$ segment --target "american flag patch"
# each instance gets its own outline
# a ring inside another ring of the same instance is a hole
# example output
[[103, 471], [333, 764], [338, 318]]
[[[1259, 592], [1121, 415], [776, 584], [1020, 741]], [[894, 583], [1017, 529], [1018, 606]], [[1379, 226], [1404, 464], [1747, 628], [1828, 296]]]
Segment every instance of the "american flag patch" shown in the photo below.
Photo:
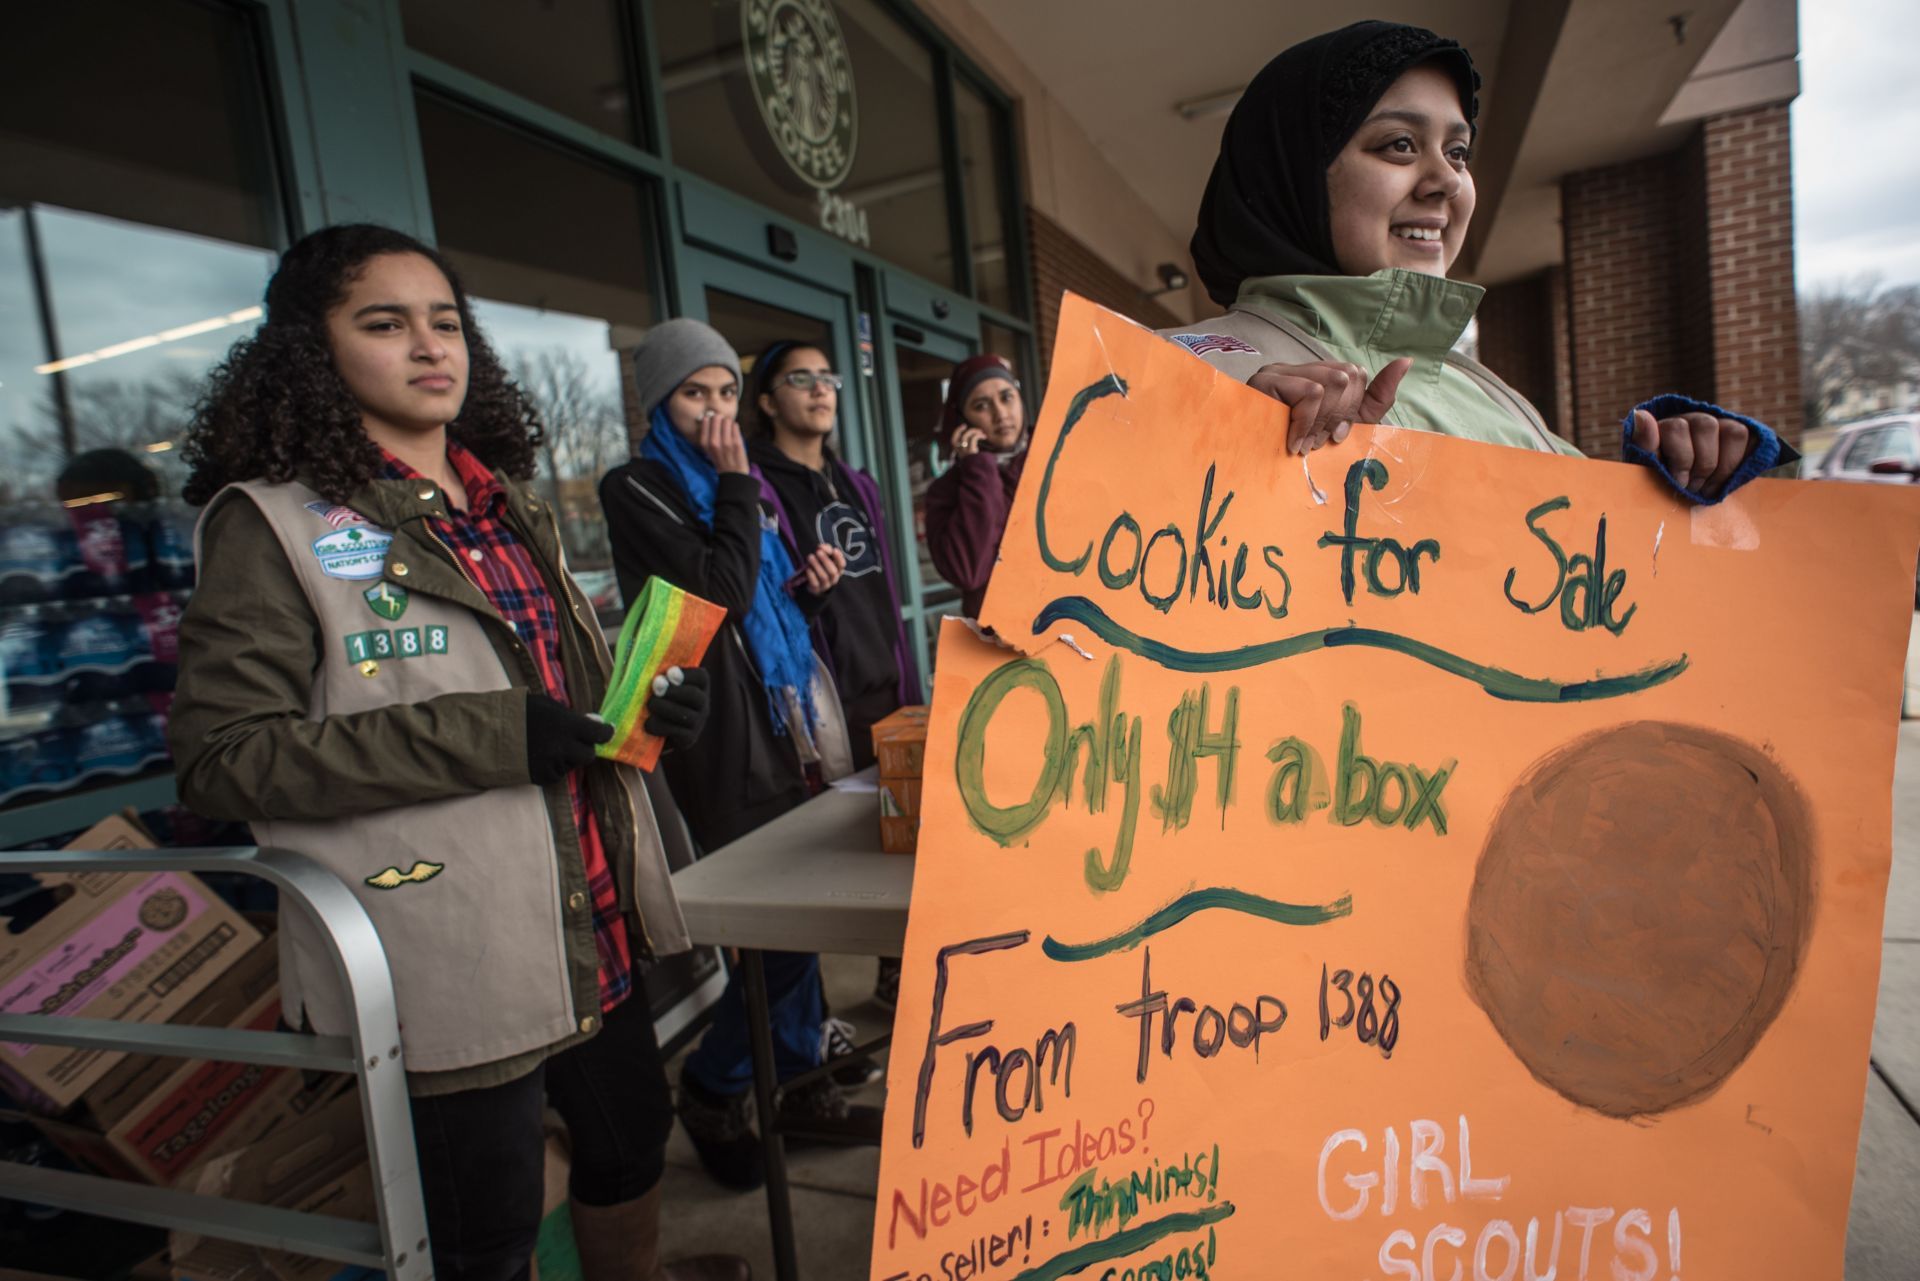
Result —
[[1228, 335], [1219, 334], [1192, 333], [1171, 335], [1172, 340], [1186, 347], [1195, 354], [1202, 356], [1217, 352], [1258, 354], [1258, 349], [1242, 340]]
[[316, 501], [305, 504], [306, 509], [321, 517], [332, 527], [336, 529], [348, 524], [367, 524], [366, 518], [356, 511], [346, 506], [327, 503], [323, 501]]

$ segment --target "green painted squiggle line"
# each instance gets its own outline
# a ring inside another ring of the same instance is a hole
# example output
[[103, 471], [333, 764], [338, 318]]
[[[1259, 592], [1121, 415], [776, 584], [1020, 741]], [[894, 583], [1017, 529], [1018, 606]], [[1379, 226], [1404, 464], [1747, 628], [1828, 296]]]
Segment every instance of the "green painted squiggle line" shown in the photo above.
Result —
[[1212, 673], [1248, 668], [1324, 649], [1363, 646], [1397, 652], [1480, 685], [1492, 697], [1513, 701], [1555, 703], [1594, 701], [1639, 693], [1674, 679], [1690, 666], [1687, 654], [1628, 673], [1573, 682], [1523, 676], [1501, 668], [1482, 664], [1427, 643], [1384, 630], [1351, 626], [1321, 629], [1274, 641], [1227, 650], [1207, 652], [1188, 651], [1139, 635], [1113, 620], [1098, 605], [1082, 596], [1058, 598], [1042, 609], [1031, 628], [1036, 636], [1062, 620], [1084, 624], [1103, 640], [1174, 671]]
[[1064, 944], [1049, 935], [1042, 943], [1043, 953], [1051, 959], [1064, 962], [1084, 961], [1135, 947], [1148, 938], [1172, 927], [1199, 912], [1214, 909], [1234, 911], [1291, 926], [1315, 926], [1352, 914], [1352, 895], [1344, 895], [1328, 904], [1290, 904], [1234, 889], [1221, 887], [1188, 892], [1130, 929], [1100, 940], [1082, 944]]
[[1223, 1203], [1200, 1211], [1173, 1214], [1130, 1228], [1104, 1240], [1087, 1242], [1040, 1265], [1017, 1274], [1011, 1281], [1054, 1281], [1079, 1272], [1096, 1263], [1133, 1254], [1170, 1235], [1198, 1230], [1232, 1216], [1236, 1208], [1230, 1203]]

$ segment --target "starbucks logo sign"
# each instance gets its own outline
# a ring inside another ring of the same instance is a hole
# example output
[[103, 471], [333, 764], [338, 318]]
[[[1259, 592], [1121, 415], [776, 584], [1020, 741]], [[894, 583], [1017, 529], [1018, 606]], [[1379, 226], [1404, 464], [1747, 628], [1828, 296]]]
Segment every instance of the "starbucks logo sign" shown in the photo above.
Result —
[[835, 188], [847, 178], [853, 164], [857, 140], [857, 114], [853, 74], [842, 34], [829, 0], [747, 0], [742, 6], [742, 33], [752, 91], [763, 120], [786, 162], [804, 181], [822, 190]]

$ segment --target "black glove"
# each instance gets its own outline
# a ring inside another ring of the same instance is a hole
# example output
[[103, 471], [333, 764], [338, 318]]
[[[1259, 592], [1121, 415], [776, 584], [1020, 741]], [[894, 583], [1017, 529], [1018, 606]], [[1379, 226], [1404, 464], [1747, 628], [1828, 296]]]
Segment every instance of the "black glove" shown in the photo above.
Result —
[[668, 683], [664, 691], [653, 694], [647, 705], [647, 716], [643, 726], [645, 732], [662, 737], [670, 749], [684, 749], [697, 740], [707, 719], [709, 707], [709, 675], [702, 667], [681, 668], [681, 683]]
[[556, 782], [595, 759], [594, 747], [612, 738], [614, 728], [604, 722], [575, 711], [545, 695], [530, 692], [526, 699], [526, 733], [529, 777], [532, 783], [543, 786]]

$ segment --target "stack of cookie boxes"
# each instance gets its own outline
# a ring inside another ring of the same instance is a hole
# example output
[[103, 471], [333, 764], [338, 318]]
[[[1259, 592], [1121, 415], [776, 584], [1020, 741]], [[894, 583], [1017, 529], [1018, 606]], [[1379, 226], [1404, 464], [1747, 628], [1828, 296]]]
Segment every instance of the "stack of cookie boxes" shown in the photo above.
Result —
[[873, 726], [872, 735], [877, 760], [882, 849], [886, 852], [911, 854], [915, 850], [919, 826], [922, 777], [929, 708], [925, 705], [902, 707]]
[[[192, 874], [163, 871], [150, 874], [91, 873], [40, 878], [60, 900], [53, 910], [15, 934], [0, 917], [0, 1012], [272, 1030], [280, 1025], [276, 946]], [[328, 1075], [311, 1089], [296, 1070], [258, 1065], [142, 1056], [48, 1045], [0, 1044], [0, 1087], [53, 1142], [81, 1164], [113, 1176], [176, 1188], [209, 1158], [247, 1146], [339, 1091], [347, 1082]], [[153, 845], [143, 830], [115, 817], [89, 830], [73, 847], [92, 850], [132, 850]]]

